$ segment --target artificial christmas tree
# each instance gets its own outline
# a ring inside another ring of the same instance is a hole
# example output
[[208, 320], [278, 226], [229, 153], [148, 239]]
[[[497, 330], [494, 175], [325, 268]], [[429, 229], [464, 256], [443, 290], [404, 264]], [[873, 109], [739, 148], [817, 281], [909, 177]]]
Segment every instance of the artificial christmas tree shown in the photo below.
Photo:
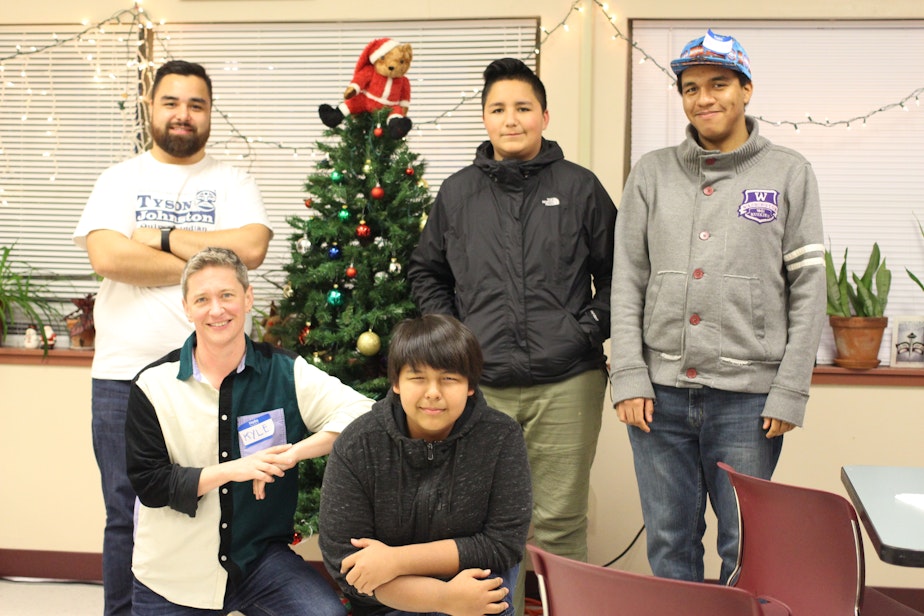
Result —
[[[292, 260], [285, 268], [287, 276], [279, 309], [279, 321], [270, 331], [280, 343], [360, 392], [380, 399], [388, 389], [386, 361], [389, 333], [397, 322], [417, 314], [404, 273], [432, 200], [423, 176], [424, 166], [403, 139], [394, 139], [381, 129], [390, 111], [384, 108], [375, 112], [350, 115], [342, 124], [325, 132], [327, 139], [316, 145], [325, 156], [307, 180], [306, 215], [287, 219], [295, 231], [291, 236]], [[316, 531], [318, 496], [324, 460], [302, 462], [301, 473], [302, 492], [296, 517], [296, 530], [307, 535]]]

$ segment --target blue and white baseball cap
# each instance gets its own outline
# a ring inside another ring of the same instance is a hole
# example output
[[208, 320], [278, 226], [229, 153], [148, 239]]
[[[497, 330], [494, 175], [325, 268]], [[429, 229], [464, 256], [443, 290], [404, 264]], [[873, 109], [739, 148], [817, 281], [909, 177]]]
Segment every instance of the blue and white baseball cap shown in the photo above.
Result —
[[671, 61], [671, 67], [674, 73], [678, 76], [687, 68], [698, 65], [711, 65], [724, 67], [744, 74], [748, 79], [752, 79], [750, 70], [748, 55], [738, 41], [731, 36], [719, 35], [709, 29], [705, 36], [690, 41], [684, 48], [679, 58]]

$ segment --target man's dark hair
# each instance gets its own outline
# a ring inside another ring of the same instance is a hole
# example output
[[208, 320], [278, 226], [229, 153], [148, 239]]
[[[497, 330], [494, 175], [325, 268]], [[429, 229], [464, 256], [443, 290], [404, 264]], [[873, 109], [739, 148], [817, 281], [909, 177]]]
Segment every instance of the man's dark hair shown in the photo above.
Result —
[[[751, 83], [751, 79], [742, 73], [738, 71], [732, 71], [735, 72], [741, 86], [744, 87]], [[683, 94], [682, 82], [682, 78], [683, 72], [677, 76], [676, 85], [679, 94]]]
[[206, 83], [210, 101], [212, 100], [212, 82], [204, 67], [199, 64], [180, 60], [171, 60], [160, 66], [156, 72], [152, 88], [151, 98], [153, 99], [159, 84], [164, 77], [171, 74], [186, 76], [195, 76], [200, 78]]
[[425, 366], [466, 376], [470, 388], [474, 388], [480, 380], [483, 367], [483, 355], [479, 342], [470, 329], [453, 317], [439, 314], [429, 314], [417, 318], [402, 320], [392, 331], [388, 351], [388, 377], [392, 385], [397, 384], [401, 369], [408, 366], [415, 370]]
[[524, 82], [530, 85], [541, 106], [542, 112], [546, 111], [547, 105], [546, 91], [542, 82], [530, 68], [520, 60], [512, 58], [504, 58], [493, 61], [483, 72], [484, 82], [481, 97], [482, 109], [484, 109], [489, 91], [496, 81], [515, 80]]

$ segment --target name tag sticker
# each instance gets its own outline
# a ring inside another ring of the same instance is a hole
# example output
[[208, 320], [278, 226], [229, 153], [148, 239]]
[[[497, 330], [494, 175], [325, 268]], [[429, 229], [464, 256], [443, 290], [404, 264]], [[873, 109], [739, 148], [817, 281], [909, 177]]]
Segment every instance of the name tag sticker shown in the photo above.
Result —
[[283, 409], [276, 409], [271, 411], [239, 417], [237, 427], [242, 457], [275, 445], [285, 444], [286, 438]]

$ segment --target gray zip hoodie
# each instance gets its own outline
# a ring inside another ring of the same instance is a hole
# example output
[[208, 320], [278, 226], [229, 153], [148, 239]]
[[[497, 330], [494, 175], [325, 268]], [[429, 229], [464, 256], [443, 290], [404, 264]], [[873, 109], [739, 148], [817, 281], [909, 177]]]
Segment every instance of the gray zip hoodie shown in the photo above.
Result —
[[614, 402], [637, 397], [654, 398], [652, 383], [677, 387], [710, 387], [722, 390], [769, 394], [763, 415], [802, 425], [814, 361], [824, 321], [826, 303], [823, 234], [817, 181], [810, 165], [798, 152], [775, 145], [759, 135], [757, 122], [747, 117], [748, 141], [732, 152], [706, 151], [697, 143], [692, 125], [681, 145], [645, 154], [629, 174], [617, 218], [612, 295], [612, 334], [611, 375]]

